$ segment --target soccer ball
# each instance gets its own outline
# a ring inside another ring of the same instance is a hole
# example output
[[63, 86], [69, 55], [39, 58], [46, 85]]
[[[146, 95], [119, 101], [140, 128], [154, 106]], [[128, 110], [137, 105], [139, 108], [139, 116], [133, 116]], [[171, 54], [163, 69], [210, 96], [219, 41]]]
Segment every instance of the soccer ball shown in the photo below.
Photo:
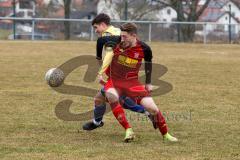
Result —
[[65, 76], [64, 78], [64, 74], [62, 70], [58, 68], [52, 68], [48, 70], [45, 75], [45, 80], [46, 80], [48, 85], [52, 87], [58, 87], [63, 83]]

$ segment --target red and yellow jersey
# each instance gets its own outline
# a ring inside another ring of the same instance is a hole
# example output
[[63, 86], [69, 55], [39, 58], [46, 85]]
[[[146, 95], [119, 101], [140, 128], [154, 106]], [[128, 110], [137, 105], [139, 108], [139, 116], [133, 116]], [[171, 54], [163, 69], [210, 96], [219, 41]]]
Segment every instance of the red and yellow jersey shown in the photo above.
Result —
[[112, 79], [116, 79], [127, 80], [138, 79], [138, 75], [142, 62], [143, 59], [148, 62], [151, 62], [152, 57], [152, 53], [150, 47], [149, 47], [144, 43], [140, 41], [137, 41], [137, 45], [134, 47], [123, 50], [119, 47], [119, 45], [114, 49], [114, 53], [110, 67], [108, 71], [107, 70], [107, 75]]

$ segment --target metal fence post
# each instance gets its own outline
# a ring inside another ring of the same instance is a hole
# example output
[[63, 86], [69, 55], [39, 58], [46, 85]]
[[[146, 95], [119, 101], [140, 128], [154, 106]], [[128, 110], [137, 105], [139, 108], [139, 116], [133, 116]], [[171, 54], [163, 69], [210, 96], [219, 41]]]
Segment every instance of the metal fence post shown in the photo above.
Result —
[[149, 23], [149, 37], [148, 41], [151, 42], [151, 38], [152, 28], [152, 23]]
[[207, 42], [207, 31], [206, 26], [207, 28], [207, 23], [204, 23], [203, 26], [203, 41], [205, 45]]
[[35, 15], [36, 9], [35, 3], [36, 2], [32, 1], [33, 12], [32, 25], [32, 40], [36, 39], [35, 38], [35, 18], [34, 20], [36, 13]]
[[231, 45], [232, 37], [232, 32], [231, 19], [232, 18], [231, 13], [231, 6], [229, 3], [229, 24], [228, 28], [229, 34], [229, 42]]
[[[13, 38], [15, 41], [16, 37], [16, 22], [14, 18], [13, 20]], [[13, 2], [13, 16], [15, 19], [16, 15], [16, 0], [13, 0], [12, 4]]]
[[94, 30], [93, 32], [93, 27], [91, 27], [90, 40], [91, 41], [93, 41], [93, 36], [94, 32], [93, 34]]
[[35, 19], [33, 17], [32, 22], [32, 40], [36, 39], [35, 38]]

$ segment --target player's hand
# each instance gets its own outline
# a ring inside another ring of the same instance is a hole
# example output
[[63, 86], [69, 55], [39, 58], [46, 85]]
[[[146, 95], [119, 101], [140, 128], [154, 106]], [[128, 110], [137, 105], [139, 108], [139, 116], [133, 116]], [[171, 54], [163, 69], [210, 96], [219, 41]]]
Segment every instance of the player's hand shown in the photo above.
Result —
[[98, 80], [101, 85], [105, 85], [106, 83], [106, 82], [103, 78], [103, 76], [99, 74], [98, 76]]
[[153, 86], [150, 84], [146, 84], [145, 87], [148, 92], [151, 92], [153, 90]]

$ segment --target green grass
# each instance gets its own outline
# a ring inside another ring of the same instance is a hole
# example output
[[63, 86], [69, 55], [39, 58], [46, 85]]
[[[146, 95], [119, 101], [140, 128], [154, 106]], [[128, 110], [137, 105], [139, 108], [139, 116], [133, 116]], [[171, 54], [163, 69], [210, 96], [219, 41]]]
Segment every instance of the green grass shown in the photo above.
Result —
[[[70, 59], [84, 54], [95, 55], [95, 42], [56, 42], [0, 41], [0, 67], [1, 71], [0, 78], [0, 159], [8, 160], [17, 159], [45, 159], [58, 160], [65, 159], [72, 160], [79, 159], [83, 160], [88, 159], [138, 159], [201, 160], [240, 159], [240, 129], [239, 125], [240, 105], [240, 85], [239, 81], [240, 69], [240, 45], [214, 45], [151, 43], [154, 55], [154, 62], [168, 67], [168, 72], [162, 76], [161, 80], [167, 81], [173, 85], [173, 90], [165, 95], [153, 97], [161, 111], [165, 113], [170, 132], [181, 140], [177, 143], [164, 143], [160, 134], [152, 128], [151, 123], [143, 116], [127, 111], [128, 118], [138, 138], [133, 143], [127, 144], [123, 143], [124, 132], [110, 112], [105, 117], [105, 126], [92, 132], [86, 132], [81, 129], [83, 121], [67, 122], [57, 118], [54, 111], [57, 103], [64, 99], [70, 99], [74, 101], [71, 111], [75, 113], [80, 113], [93, 109], [93, 98], [81, 96], [68, 95], [57, 93], [47, 86], [44, 80], [44, 74], [50, 68], [58, 66]], [[65, 83], [97, 89], [101, 86], [95, 82], [89, 83], [83, 82], [83, 76], [86, 68], [80, 67], [70, 74]]]

